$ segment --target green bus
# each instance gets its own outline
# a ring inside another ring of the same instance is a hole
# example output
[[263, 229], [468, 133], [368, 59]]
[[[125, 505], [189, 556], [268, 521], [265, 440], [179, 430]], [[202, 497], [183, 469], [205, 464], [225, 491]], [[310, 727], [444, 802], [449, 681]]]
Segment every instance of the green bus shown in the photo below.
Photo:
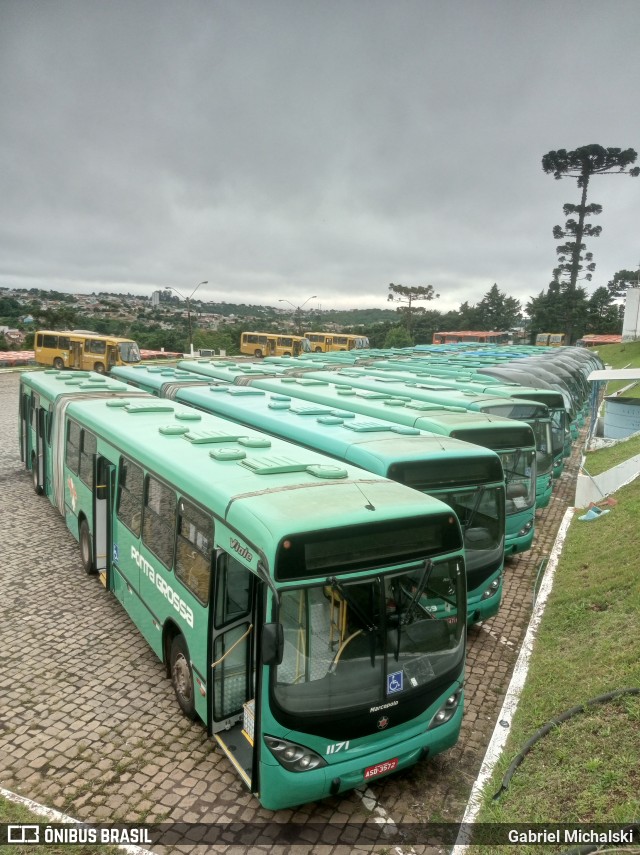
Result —
[[232, 382], [236, 385], [248, 385], [281, 395], [300, 398], [319, 404], [455, 438], [488, 448], [498, 453], [503, 466], [506, 490], [505, 555], [529, 550], [533, 539], [535, 520], [536, 451], [534, 434], [530, 426], [524, 422], [456, 407], [448, 407], [386, 393], [336, 385], [326, 380], [312, 379], [305, 373], [297, 377], [289, 375], [273, 376], [255, 365], [222, 365], [201, 361], [183, 361], [177, 367], [218, 380]]
[[551, 498], [553, 481], [552, 475], [554, 459], [550, 414], [546, 405], [539, 402], [464, 390], [451, 384], [443, 386], [424, 378], [413, 377], [410, 381], [394, 377], [385, 372], [373, 373], [367, 368], [357, 369], [343, 368], [337, 371], [306, 372], [304, 376], [309, 379], [326, 380], [335, 384], [345, 384], [374, 392], [382, 391], [389, 396], [405, 397], [418, 401], [424, 401], [443, 406], [456, 406], [465, 409], [512, 419], [529, 424], [533, 430], [536, 446], [536, 508], [547, 508]]
[[333, 458], [384, 476], [441, 499], [455, 511], [462, 527], [465, 546], [468, 622], [483, 621], [496, 614], [501, 600], [505, 533], [505, 486], [500, 458], [492, 450], [455, 439], [378, 419], [359, 417], [352, 412], [276, 396], [255, 388], [220, 382], [216, 385], [193, 383], [201, 375], [189, 374], [190, 380], [183, 381], [184, 371], [152, 372], [143, 365], [113, 369], [118, 378], [163, 397], [167, 397], [327, 454]]
[[[559, 478], [563, 472], [565, 451], [568, 442], [570, 455], [571, 441], [568, 416], [563, 395], [557, 390], [525, 386], [506, 380], [501, 382], [495, 378], [474, 375], [462, 369], [445, 371], [425, 367], [422, 363], [409, 366], [406, 362], [395, 363], [390, 360], [380, 364], [373, 364], [365, 367], [353, 366], [341, 370], [341, 375], [346, 378], [360, 376], [371, 378], [379, 377], [386, 380], [393, 379], [419, 389], [422, 383], [433, 389], [456, 389], [464, 392], [539, 403], [548, 409], [549, 429], [543, 428], [537, 419], [532, 426], [538, 437], [537, 446], [543, 446], [550, 440], [553, 466], [553, 479]], [[538, 479], [547, 474], [538, 454]]]
[[52, 478], [42, 488], [55, 505], [55, 485], [62, 485], [65, 523], [80, 545], [81, 562], [87, 574], [98, 571], [165, 667], [181, 710], [189, 718], [202, 720], [245, 784], [272, 811], [335, 795], [447, 749], [458, 739], [462, 714], [466, 626], [466, 592], [462, 533], [456, 515], [441, 501], [315, 452], [179, 404], [141, 393], [127, 396], [60, 392], [61, 375], [29, 372], [21, 375], [21, 433], [28, 448], [45, 409], [43, 440], [52, 466]]

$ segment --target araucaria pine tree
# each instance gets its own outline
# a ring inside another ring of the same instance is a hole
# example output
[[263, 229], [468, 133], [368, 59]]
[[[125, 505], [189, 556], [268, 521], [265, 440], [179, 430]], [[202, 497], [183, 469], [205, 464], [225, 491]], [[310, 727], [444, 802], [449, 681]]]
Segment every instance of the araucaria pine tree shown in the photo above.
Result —
[[556, 225], [553, 230], [554, 239], [565, 241], [556, 248], [560, 265], [553, 270], [553, 278], [563, 286], [567, 299], [565, 316], [566, 330], [570, 340], [573, 326], [572, 309], [579, 274], [584, 270], [584, 279], [590, 282], [595, 265], [592, 252], [586, 252], [585, 238], [599, 236], [603, 228], [586, 222], [587, 217], [602, 213], [602, 206], [598, 204], [587, 204], [587, 194], [590, 180], [593, 175], [614, 174], [626, 174], [636, 177], [640, 174], [640, 167], [628, 168], [636, 161], [637, 153], [634, 149], [605, 148], [599, 145], [588, 145], [569, 152], [563, 149], [547, 153], [542, 159], [542, 167], [544, 172], [553, 174], [557, 180], [567, 177], [576, 179], [578, 188], [582, 190], [580, 204], [565, 203], [563, 210], [567, 220], [564, 227]]

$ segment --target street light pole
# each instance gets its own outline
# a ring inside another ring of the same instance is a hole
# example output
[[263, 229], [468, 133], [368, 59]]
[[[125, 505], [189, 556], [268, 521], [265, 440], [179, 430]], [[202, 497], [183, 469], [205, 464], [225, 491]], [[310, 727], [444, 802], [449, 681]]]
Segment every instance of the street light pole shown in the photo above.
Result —
[[305, 305], [312, 299], [316, 299], [318, 297], [316, 295], [312, 295], [305, 300], [300, 306], [296, 306], [288, 300], [284, 299], [279, 299], [279, 302], [285, 302], [292, 306], [295, 310], [294, 315], [295, 322], [297, 326], [297, 331], [300, 336], [302, 333], [302, 310]]
[[192, 332], [190, 308], [190, 300], [201, 285], [209, 283], [205, 280], [197, 284], [196, 286], [188, 297], [186, 297], [177, 289], [171, 286], [167, 286], [172, 290], [173, 290], [186, 301], [188, 318], [188, 333], [189, 353], [193, 354], [192, 339]]

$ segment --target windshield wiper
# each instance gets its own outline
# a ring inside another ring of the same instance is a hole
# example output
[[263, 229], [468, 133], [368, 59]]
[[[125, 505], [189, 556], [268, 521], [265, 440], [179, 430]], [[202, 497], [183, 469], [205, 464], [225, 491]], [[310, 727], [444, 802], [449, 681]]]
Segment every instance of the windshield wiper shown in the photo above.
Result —
[[[430, 575], [435, 565], [430, 559], [426, 559], [424, 563], [424, 567], [421, 579], [414, 591], [410, 602], [406, 610], [401, 614], [399, 622], [401, 625], [409, 623], [412, 619], [414, 610], [417, 605], [431, 617], [431, 614], [427, 612], [418, 602], [419, 598], [423, 595], [427, 587]], [[401, 585], [402, 590], [404, 590]]]
[[482, 486], [477, 488], [476, 498], [467, 521], [464, 527], [464, 533], [471, 527], [471, 524], [479, 507], [480, 501], [486, 490], [486, 486]]

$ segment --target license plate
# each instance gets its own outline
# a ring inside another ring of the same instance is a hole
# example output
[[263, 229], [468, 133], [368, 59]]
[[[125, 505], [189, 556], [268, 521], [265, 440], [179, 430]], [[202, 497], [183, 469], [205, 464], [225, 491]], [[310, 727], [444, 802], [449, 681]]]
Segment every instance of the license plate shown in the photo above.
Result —
[[396, 769], [398, 765], [398, 758], [395, 758], [388, 761], [366, 768], [364, 772], [364, 779], [366, 780], [392, 771]]

